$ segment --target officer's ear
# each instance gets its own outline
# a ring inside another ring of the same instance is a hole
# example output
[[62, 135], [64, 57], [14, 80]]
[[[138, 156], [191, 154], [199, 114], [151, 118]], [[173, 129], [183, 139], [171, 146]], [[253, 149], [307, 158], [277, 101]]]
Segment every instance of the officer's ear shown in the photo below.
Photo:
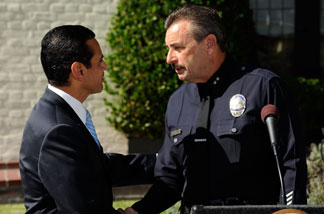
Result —
[[213, 53], [214, 53], [215, 49], [218, 44], [217, 43], [217, 39], [215, 35], [214, 34], [210, 34], [205, 38], [207, 49], [207, 54], [210, 55]]
[[85, 66], [82, 63], [78, 62], [73, 62], [71, 66], [71, 77], [77, 80], [82, 81], [84, 77], [83, 75], [83, 71]]

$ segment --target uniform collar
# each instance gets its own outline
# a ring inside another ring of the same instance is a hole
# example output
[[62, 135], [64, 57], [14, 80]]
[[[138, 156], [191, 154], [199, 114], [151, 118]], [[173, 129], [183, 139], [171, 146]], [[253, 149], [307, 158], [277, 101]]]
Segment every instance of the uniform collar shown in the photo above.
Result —
[[233, 61], [229, 55], [227, 55], [224, 61], [220, 67], [212, 76], [206, 83], [197, 83], [199, 93], [200, 97], [204, 97], [208, 95], [213, 95], [216, 88], [220, 83], [225, 81], [230, 76], [232, 68], [231, 68], [233, 64]]

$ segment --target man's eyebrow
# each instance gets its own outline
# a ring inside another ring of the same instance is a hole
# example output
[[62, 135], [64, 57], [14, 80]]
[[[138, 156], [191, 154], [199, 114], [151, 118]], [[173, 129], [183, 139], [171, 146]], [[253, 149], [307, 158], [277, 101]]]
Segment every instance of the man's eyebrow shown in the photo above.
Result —
[[168, 46], [172, 47], [179, 46], [181, 44], [177, 42], [173, 42], [175, 43], [172, 43]]

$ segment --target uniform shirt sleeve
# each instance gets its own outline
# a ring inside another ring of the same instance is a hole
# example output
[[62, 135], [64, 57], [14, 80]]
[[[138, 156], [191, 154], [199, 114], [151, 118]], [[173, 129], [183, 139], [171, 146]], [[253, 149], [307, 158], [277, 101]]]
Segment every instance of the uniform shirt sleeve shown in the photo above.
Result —
[[152, 184], [154, 181], [154, 168], [156, 160], [156, 154], [147, 154], [129, 155], [125, 155], [113, 153], [107, 153], [104, 155], [108, 156], [111, 173], [112, 186], [117, 186], [133, 185], [144, 184]]
[[169, 137], [169, 132], [166, 128], [166, 132], [164, 142], [159, 152], [157, 157], [155, 169], [154, 174], [156, 180], [142, 200], [136, 203], [132, 206], [135, 210], [142, 214], [152, 214], [159, 213], [166, 209], [170, 207], [174, 204], [181, 199], [181, 190], [183, 185], [182, 176], [178, 174], [180, 170], [179, 169], [178, 155], [176, 149], [172, 144]]
[[279, 157], [281, 160], [282, 171], [285, 188], [286, 198], [286, 205], [295, 204], [306, 204], [306, 190], [307, 172], [306, 163], [305, 146], [298, 118], [297, 109], [294, 101], [292, 97], [280, 82], [278, 78], [273, 78], [270, 82], [268, 90], [268, 103], [273, 104], [278, 107], [280, 114], [280, 118], [278, 122], [278, 132], [280, 140], [278, 145]]
[[159, 178], [151, 187], [143, 199], [133, 205], [132, 208], [136, 210], [138, 213], [143, 214], [156, 214], [160, 213], [170, 207], [174, 204], [179, 200], [180, 200], [180, 196], [179, 192], [171, 188], [161, 180]]

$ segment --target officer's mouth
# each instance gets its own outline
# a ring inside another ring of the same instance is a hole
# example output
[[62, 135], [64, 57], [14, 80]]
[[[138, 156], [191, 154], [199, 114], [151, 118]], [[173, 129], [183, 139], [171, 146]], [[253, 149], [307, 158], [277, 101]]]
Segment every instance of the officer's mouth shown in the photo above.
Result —
[[176, 73], [178, 74], [182, 74], [186, 69], [184, 66], [174, 65], [173, 64], [173, 68], [174, 68]]

